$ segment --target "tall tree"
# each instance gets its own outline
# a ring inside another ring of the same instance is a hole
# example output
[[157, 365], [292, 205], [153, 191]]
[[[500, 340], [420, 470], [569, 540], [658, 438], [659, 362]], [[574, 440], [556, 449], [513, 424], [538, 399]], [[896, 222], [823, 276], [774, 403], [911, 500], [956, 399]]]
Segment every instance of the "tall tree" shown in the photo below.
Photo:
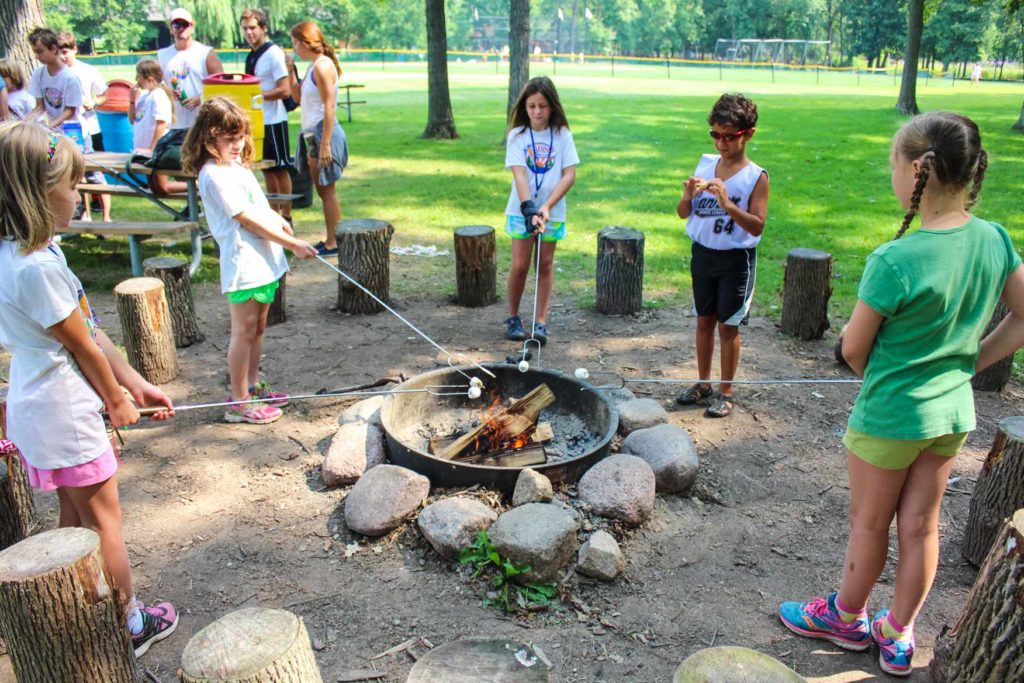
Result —
[[530, 35], [530, 5], [529, 0], [509, 0], [509, 38], [510, 52], [509, 89], [507, 113], [510, 112], [520, 92], [529, 79]]
[[916, 102], [916, 90], [918, 66], [923, 28], [924, 0], [909, 0], [908, 6], [907, 39], [907, 46], [904, 56], [904, 68], [899, 97], [896, 106], [897, 111], [907, 115], [916, 115], [920, 111]]
[[34, 62], [34, 56], [26, 38], [33, 28], [44, 25], [44, 18], [41, 0], [0, 0], [0, 17], [4, 17], [0, 24], [0, 57], [12, 59], [21, 65], [26, 74], [30, 73]]
[[447, 64], [447, 42], [444, 0], [426, 0], [425, 6], [428, 50], [428, 121], [422, 137], [440, 139], [453, 139], [458, 137], [453, 116], [449, 90]]

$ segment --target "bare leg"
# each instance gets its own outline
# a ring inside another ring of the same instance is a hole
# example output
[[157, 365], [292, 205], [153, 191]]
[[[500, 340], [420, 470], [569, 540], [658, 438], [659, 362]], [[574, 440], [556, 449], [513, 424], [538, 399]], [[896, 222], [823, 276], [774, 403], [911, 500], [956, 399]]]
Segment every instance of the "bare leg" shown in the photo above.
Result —
[[239, 304], [230, 304], [231, 320], [231, 334], [227, 356], [231, 386], [231, 397], [235, 400], [244, 400], [248, 395], [248, 379], [250, 372], [249, 366], [252, 348], [256, 340], [256, 332], [260, 315], [260, 307], [265, 306], [254, 300], [250, 300]]
[[530, 267], [530, 260], [534, 243], [533, 239], [511, 239], [512, 259], [508, 275], [507, 287], [508, 291], [508, 304], [510, 317], [519, 315], [519, 309], [527, 275]]
[[711, 365], [715, 342], [714, 332], [717, 320], [716, 315], [698, 316], [696, 336], [696, 348], [698, 367], [698, 375], [701, 380], [710, 379]]
[[82, 527], [95, 531], [100, 537], [101, 552], [114, 581], [123, 592], [125, 599], [129, 599], [134, 593], [127, 550], [122, 535], [121, 516], [116, 474], [104, 482], [85, 487], [63, 487], [58, 489], [62, 506], [65, 499], [72, 505], [80, 519]]
[[537, 310], [535, 314], [536, 321], [540, 323], [546, 323], [549, 310], [553, 284], [553, 268], [554, 258], [557, 242], [545, 242], [541, 241], [541, 249], [538, 288]]
[[78, 527], [82, 526], [81, 519], [70, 498], [68, 497], [63, 488], [58, 488], [57, 492], [59, 503], [59, 527], [63, 528], [72, 527]]
[[[264, 173], [268, 194], [291, 194], [292, 190], [291, 176], [286, 169], [268, 169]], [[290, 218], [291, 214], [291, 201], [271, 202], [276, 211], [286, 218]]]
[[[740, 339], [737, 326], [719, 323], [717, 327], [719, 335], [721, 360], [721, 379], [726, 380], [734, 379], [738, 366], [740, 355]], [[731, 382], [721, 382], [719, 389], [720, 393], [727, 398], [731, 398], [733, 391]]]
[[99, 196], [102, 209], [102, 220], [105, 222], [111, 222], [111, 196], [107, 194], [100, 194]]
[[322, 186], [315, 182], [319, 177], [319, 165], [318, 160], [308, 156], [310, 174], [314, 181], [314, 186], [322, 202], [325, 221], [325, 227], [326, 235], [324, 243], [328, 248], [336, 248], [337, 244], [335, 230], [337, 225], [341, 218], [341, 211], [334, 184]]
[[248, 363], [247, 386], [253, 386], [258, 383], [259, 379], [260, 360], [262, 355], [263, 345], [263, 337], [270, 305], [257, 302], [259, 307], [254, 333], [254, 337], [250, 346]]
[[187, 183], [183, 181], [173, 180], [170, 176], [154, 172], [149, 179], [149, 185], [154, 194], [164, 196], [177, 193], [185, 193], [188, 189]]

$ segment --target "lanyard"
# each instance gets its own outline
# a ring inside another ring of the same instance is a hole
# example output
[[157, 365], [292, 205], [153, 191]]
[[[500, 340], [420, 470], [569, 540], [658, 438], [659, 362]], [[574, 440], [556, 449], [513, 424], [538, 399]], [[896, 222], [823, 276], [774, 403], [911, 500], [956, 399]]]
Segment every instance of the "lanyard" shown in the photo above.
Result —
[[[534, 198], [538, 197], [539, 191], [544, 181], [543, 174], [549, 170], [545, 167], [543, 171], [540, 170], [539, 157], [539, 152], [534, 137], [532, 127], [528, 127], [531, 140], [531, 149], [533, 150], [534, 164], [534, 183], [535, 187]], [[545, 159], [545, 166], [551, 155], [553, 147], [553, 127], [549, 127], [549, 144], [547, 156]]]

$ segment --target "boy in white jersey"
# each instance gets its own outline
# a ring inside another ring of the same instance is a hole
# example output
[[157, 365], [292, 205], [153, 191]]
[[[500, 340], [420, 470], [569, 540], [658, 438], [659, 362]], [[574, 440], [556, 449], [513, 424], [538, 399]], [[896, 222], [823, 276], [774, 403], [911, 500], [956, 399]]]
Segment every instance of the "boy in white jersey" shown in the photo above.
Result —
[[[753, 102], [739, 94], [725, 94], [716, 102], [708, 118], [717, 155], [703, 155], [693, 175], [684, 182], [682, 196], [676, 209], [680, 218], [687, 220], [687, 233], [692, 240], [691, 272], [695, 311], [697, 315], [696, 349], [700, 382], [691, 386], [676, 398], [680, 405], [707, 404], [706, 417], [727, 417], [733, 408], [731, 380], [735, 377], [740, 353], [739, 325], [746, 325], [753, 296], [756, 270], [756, 248], [765, 227], [769, 194], [769, 174], [746, 157], [745, 147], [755, 132], [757, 109]], [[716, 326], [721, 348], [721, 382], [717, 394], [709, 383], [714, 348]]]

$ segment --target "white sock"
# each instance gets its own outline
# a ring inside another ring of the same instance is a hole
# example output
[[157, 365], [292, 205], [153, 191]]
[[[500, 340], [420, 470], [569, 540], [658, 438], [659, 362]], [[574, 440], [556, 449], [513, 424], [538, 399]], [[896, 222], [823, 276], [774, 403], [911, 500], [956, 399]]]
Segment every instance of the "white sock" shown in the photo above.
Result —
[[126, 625], [129, 631], [133, 635], [137, 635], [142, 632], [144, 625], [143, 618], [140, 607], [140, 603], [135, 596], [132, 596], [129, 609]]

